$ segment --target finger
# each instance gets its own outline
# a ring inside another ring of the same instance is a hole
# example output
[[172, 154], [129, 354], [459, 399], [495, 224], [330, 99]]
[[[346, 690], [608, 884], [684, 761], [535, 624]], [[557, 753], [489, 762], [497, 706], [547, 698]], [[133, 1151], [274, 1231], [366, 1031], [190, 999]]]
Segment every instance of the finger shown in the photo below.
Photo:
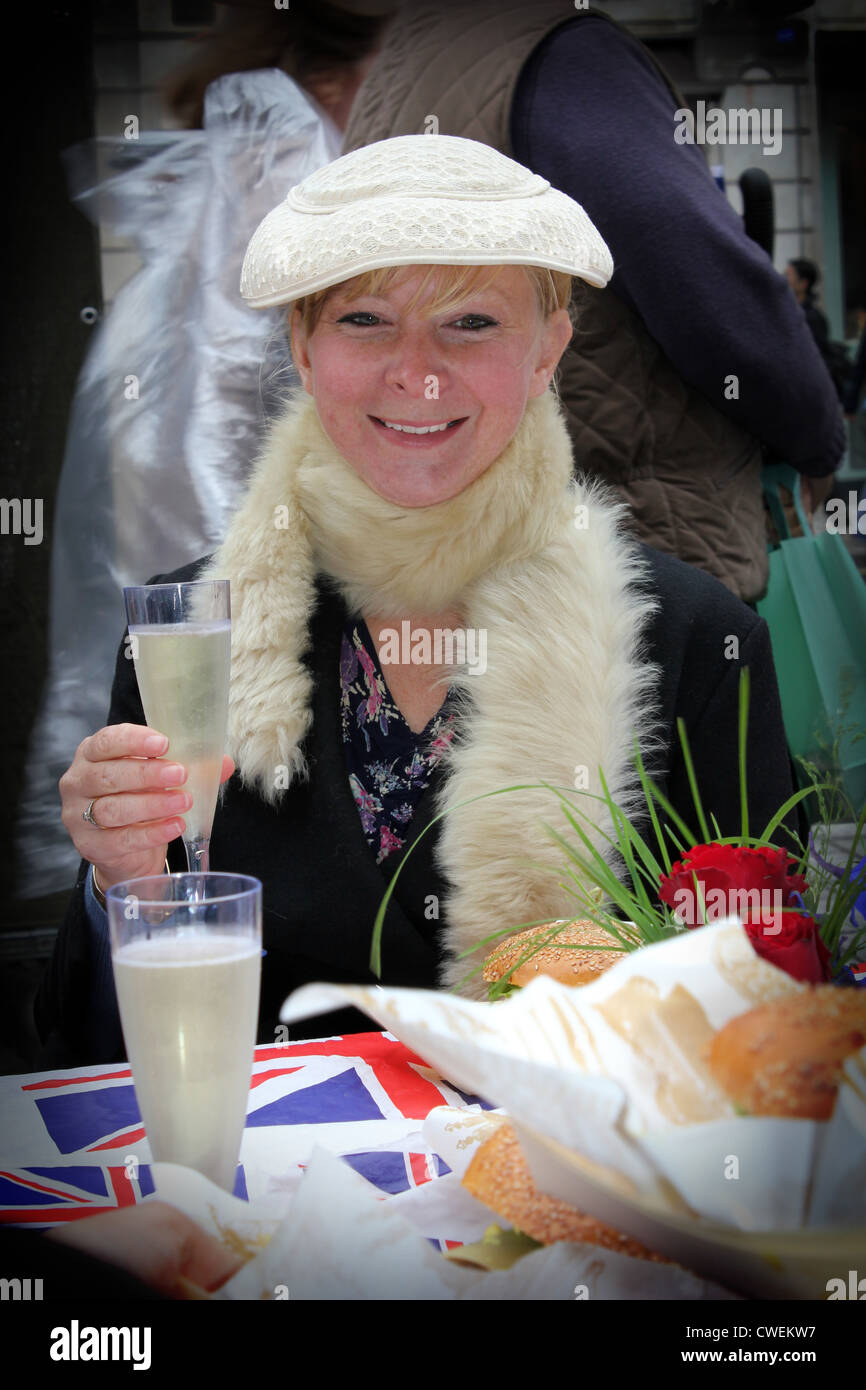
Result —
[[223, 1283], [245, 1263], [243, 1258], [207, 1232], [185, 1213], [167, 1203], [158, 1201], [151, 1208], [150, 1230], [161, 1235], [164, 1248], [171, 1246], [173, 1260], [164, 1263], [160, 1282], [167, 1292], [173, 1292], [179, 1275], [203, 1289], [210, 1290]]
[[234, 762], [228, 755], [224, 754], [220, 779], [221, 784], [228, 780], [234, 773], [236, 766]]
[[192, 796], [188, 791], [173, 790], [168, 792], [157, 792], [146, 794], [115, 794], [96, 798], [91, 813], [100, 830], [124, 827], [132, 827], [176, 818], [178, 814], [186, 811], [192, 806]]
[[144, 852], [158, 846], [164, 846], [184, 833], [187, 825], [182, 818], [175, 816], [168, 819], [114, 828], [83, 830], [74, 836], [76, 847], [84, 859], [102, 865], [116, 864], [127, 856]]
[[148, 726], [124, 723], [104, 727], [84, 740], [78, 750], [88, 761], [96, 762], [127, 757], [158, 758], [168, 750], [168, 736]]
[[196, 1225], [188, 1234], [181, 1272], [188, 1280], [206, 1290], [212, 1291], [224, 1283], [244, 1265], [246, 1260]]
[[169, 759], [151, 758], [120, 757], [115, 759], [91, 763], [86, 761], [78, 766], [72, 788], [74, 792], [87, 800], [127, 792], [148, 791], [155, 792], [163, 788], [179, 788], [187, 781], [188, 769], [182, 765]]
[[119, 1211], [92, 1216], [71, 1224], [69, 1228], [51, 1232], [49, 1238], [78, 1248], [96, 1257], [126, 1269], [148, 1284], [170, 1295], [175, 1292], [178, 1276], [182, 1274], [203, 1288], [214, 1288], [243, 1266], [244, 1260], [223, 1246], [183, 1213], [163, 1202], [155, 1201]]

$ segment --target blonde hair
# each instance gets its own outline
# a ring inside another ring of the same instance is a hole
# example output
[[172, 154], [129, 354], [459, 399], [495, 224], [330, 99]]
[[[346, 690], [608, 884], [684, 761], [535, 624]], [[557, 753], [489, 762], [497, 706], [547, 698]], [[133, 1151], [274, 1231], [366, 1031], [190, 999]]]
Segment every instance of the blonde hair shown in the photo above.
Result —
[[[487, 288], [503, 267], [497, 266], [429, 265], [407, 307], [411, 309], [424, 299], [429, 314], [445, 312], [458, 304], [472, 291]], [[333, 286], [308, 294], [288, 305], [287, 314], [290, 328], [293, 310], [299, 312], [305, 333], [309, 337], [316, 327], [328, 297], [337, 289], [349, 289], [353, 295], [377, 295], [397, 280], [414, 271], [416, 267], [397, 266], [372, 269]], [[570, 309], [572, 303], [573, 281], [569, 274], [535, 266], [522, 266], [534, 288], [541, 316], [546, 318], [560, 308]], [[433, 292], [428, 301], [427, 295], [432, 287]]]

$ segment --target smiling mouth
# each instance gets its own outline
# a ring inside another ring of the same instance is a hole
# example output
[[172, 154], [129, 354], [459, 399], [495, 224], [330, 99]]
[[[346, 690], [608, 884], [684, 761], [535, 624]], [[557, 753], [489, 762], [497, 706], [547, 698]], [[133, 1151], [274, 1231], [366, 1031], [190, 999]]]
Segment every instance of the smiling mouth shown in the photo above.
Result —
[[420, 424], [416, 425], [395, 422], [380, 418], [381, 417], [369, 417], [378, 425], [391, 432], [405, 436], [433, 438], [444, 433], [451, 431], [464, 422], [466, 416], [454, 420], [434, 423], [427, 425]]

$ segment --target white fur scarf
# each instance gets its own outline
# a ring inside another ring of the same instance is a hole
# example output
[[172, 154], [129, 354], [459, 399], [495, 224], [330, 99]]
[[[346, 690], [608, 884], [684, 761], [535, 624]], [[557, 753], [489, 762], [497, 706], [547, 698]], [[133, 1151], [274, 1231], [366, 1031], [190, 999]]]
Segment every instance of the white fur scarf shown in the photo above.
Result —
[[[651, 688], [656, 672], [640, 659], [640, 634], [654, 601], [628, 586], [643, 572], [638, 551], [618, 532], [622, 506], [599, 487], [573, 480], [571, 446], [553, 394], [530, 402], [517, 433], [493, 465], [457, 497], [427, 508], [403, 509], [374, 494], [343, 459], [322, 429], [314, 404], [306, 396], [291, 403], [270, 433], [247, 496], [206, 576], [230, 578], [233, 615], [229, 747], [243, 782], [274, 803], [287, 782], [308, 774], [301, 744], [311, 724], [311, 679], [301, 660], [308, 646], [317, 572], [335, 579], [351, 612], [406, 616], [459, 608], [465, 628], [486, 631], [487, 657], [484, 674], [461, 668], [448, 679], [461, 690], [460, 733], [445, 759], [438, 859], [452, 889], [443, 910], [449, 924], [442, 984], [482, 998], [480, 978], [460, 986], [477, 959], [453, 959], [506, 925], [575, 915], [579, 906], [563, 886], [563, 853], [543, 828], [544, 821], [571, 835], [553, 793], [542, 788], [463, 803], [499, 787], [542, 780], [567, 789], [581, 784], [598, 794], [600, 766], [614, 798], [625, 807], [636, 805], [631, 742], [636, 733], [645, 752], [655, 736]], [[610, 825], [601, 802], [582, 796], [590, 839], [602, 851]]]

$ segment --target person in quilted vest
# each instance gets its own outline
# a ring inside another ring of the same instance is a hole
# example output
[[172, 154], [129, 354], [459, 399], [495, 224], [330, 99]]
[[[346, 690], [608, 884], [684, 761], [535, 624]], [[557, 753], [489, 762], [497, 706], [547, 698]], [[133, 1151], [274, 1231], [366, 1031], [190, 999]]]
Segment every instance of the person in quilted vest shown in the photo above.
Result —
[[558, 0], [451, 0], [447, 5], [405, 0], [356, 99], [344, 141], [344, 151], [403, 133], [463, 135], [489, 144], [542, 176], [583, 205], [612, 249], [615, 267], [609, 295], [580, 295], [578, 329], [560, 367], [560, 389], [578, 470], [606, 479], [629, 502], [636, 531], [643, 540], [714, 575], [750, 604], [764, 594], [768, 576], [765, 521], [760, 475], [764, 456], [788, 462], [800, 472], [807, 509], [824, 499], [846, 442], [837, 393], [790, 290], [713, 181], [699, 147], [675, 141], [676, 113], [687, 105], [645, 47], [605, 15]]

